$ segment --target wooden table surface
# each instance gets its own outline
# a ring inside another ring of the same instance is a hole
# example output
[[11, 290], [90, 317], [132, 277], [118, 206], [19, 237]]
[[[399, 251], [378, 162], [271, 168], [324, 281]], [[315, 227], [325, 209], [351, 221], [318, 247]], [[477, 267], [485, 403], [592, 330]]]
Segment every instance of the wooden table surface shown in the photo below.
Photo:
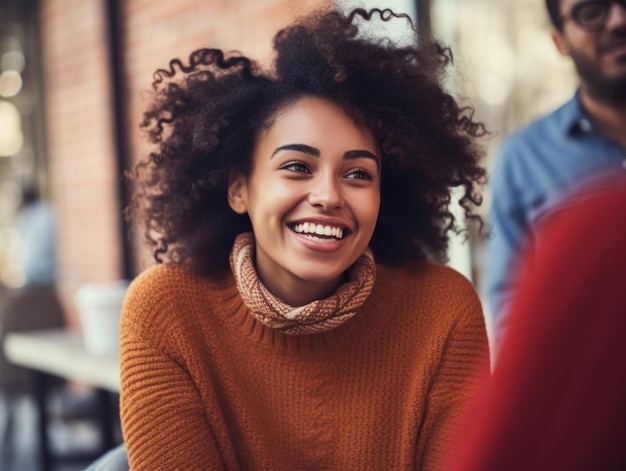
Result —
[[71, 380], [85, 383], [95, 387], [118, 393], [120, 388], [119, 370], [119, 355], [111, 354], [95, 354], [88, 351], [85, 347], [80, 333], [63, 329], [45, 330], [7, 333], [4, 345], [5, 353], [8, 359], [16, 364], [32, 369]]

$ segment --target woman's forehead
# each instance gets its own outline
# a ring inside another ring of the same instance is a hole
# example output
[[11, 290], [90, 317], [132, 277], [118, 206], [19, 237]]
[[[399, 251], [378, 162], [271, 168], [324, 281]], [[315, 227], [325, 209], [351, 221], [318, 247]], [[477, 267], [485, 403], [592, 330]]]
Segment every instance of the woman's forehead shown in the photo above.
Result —
[[315, 141], [320, 145], [327, 144], [333, 140], [347, 146], [355, 145], [361, 147], [365, 147], [372, 151], [377, 149], [375, 137], [368, 127], [358, 124], [355, 120], [345, 109], [335, 102], [329, 99], [312, 96], [304, 96], [288, 103], [276, 112], [266, 128], [262, 129], [257, 138], [257, 146], [271, 140], [271, 144], [287, 140], [302, 140], [306, 145], [307, 141]]

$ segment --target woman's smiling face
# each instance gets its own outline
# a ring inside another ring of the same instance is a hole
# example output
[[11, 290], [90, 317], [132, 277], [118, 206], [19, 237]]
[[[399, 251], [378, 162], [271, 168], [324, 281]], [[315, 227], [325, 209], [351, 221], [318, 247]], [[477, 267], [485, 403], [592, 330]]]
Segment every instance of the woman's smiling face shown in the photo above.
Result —
[[256, 241], [256, 269], [263, 284], [276, 296], [295, 307], [331, 295], [341, 282], [345, 271], [357, 260], [368, 246], [376, 224], [380, 203], [381, 155], [374, 137], [368, 127], [360, 126], [334, 102], [316, 97], [304, 97], [281, 108], [274, 117], [270, 126], [259, 133], [253, 153], [253, 168], [251, 176], [233, 175], [229, 185], [229, 203], [236, 212], [249, 214]]

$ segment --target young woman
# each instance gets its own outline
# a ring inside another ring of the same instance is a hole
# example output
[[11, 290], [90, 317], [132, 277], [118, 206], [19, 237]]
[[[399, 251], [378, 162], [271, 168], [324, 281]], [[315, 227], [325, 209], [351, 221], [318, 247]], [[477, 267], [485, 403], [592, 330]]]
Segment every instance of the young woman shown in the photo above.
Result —
[[407, 48], [363, 36], [359, 22], [398, 18], [390, 10], [358, 10], [346, 15], [332, 11], [307, 17], [276, 34], [274, 66], [267, 70], [244, 56], [212, 49], [194, 51], [186, 65], [177, 60], [156, 73], [154, 102], [142, 122], [155, 146], [151, 155], [135, 168], [136, 192], [131, 214], [144, 223], [158, 264], [135, 279], [126, 298], [121, 329], [122, 369], [121, 411], [124, 436], [132, 469], [249, 470], [360, 470], [441, 469], [447, 460], [468, 400], [489, 368], [487, 338], [479, 299], [467, 279], [437, 262], [445, 258], [448, 230], [457, 227], [449, 207], [451, 187], [463, 187], [462, 205], [470, 218], [472, 205], [481, 203], [476, 188], [485, 176], [475, 138], [485, 131], [439, 84], [450, 53], [424, 36]]

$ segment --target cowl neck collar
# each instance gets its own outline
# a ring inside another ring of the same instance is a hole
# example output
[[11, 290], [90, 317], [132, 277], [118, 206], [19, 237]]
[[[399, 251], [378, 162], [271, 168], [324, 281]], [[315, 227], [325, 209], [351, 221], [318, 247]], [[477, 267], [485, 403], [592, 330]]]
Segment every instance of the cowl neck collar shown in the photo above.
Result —
[[244, 303], [252, 315], [264, 325], [290, 335], [312, 334], [334, 329], [352, 317], [363, 304], [372, 290], [375, 279], [376, 268], [372, 252], [369, 247], [347, 271], [348, 280], [339, 286], [333, 295], [325, 299], [317, 300], [303, 306], [294, 307], [281, 300], [269, 292], [259, 279], [254, 265], [255, 249], [255, 241], [252, 232], [241, 233], [235, 240], [230, 255], [230, 264], [238, 289]]

